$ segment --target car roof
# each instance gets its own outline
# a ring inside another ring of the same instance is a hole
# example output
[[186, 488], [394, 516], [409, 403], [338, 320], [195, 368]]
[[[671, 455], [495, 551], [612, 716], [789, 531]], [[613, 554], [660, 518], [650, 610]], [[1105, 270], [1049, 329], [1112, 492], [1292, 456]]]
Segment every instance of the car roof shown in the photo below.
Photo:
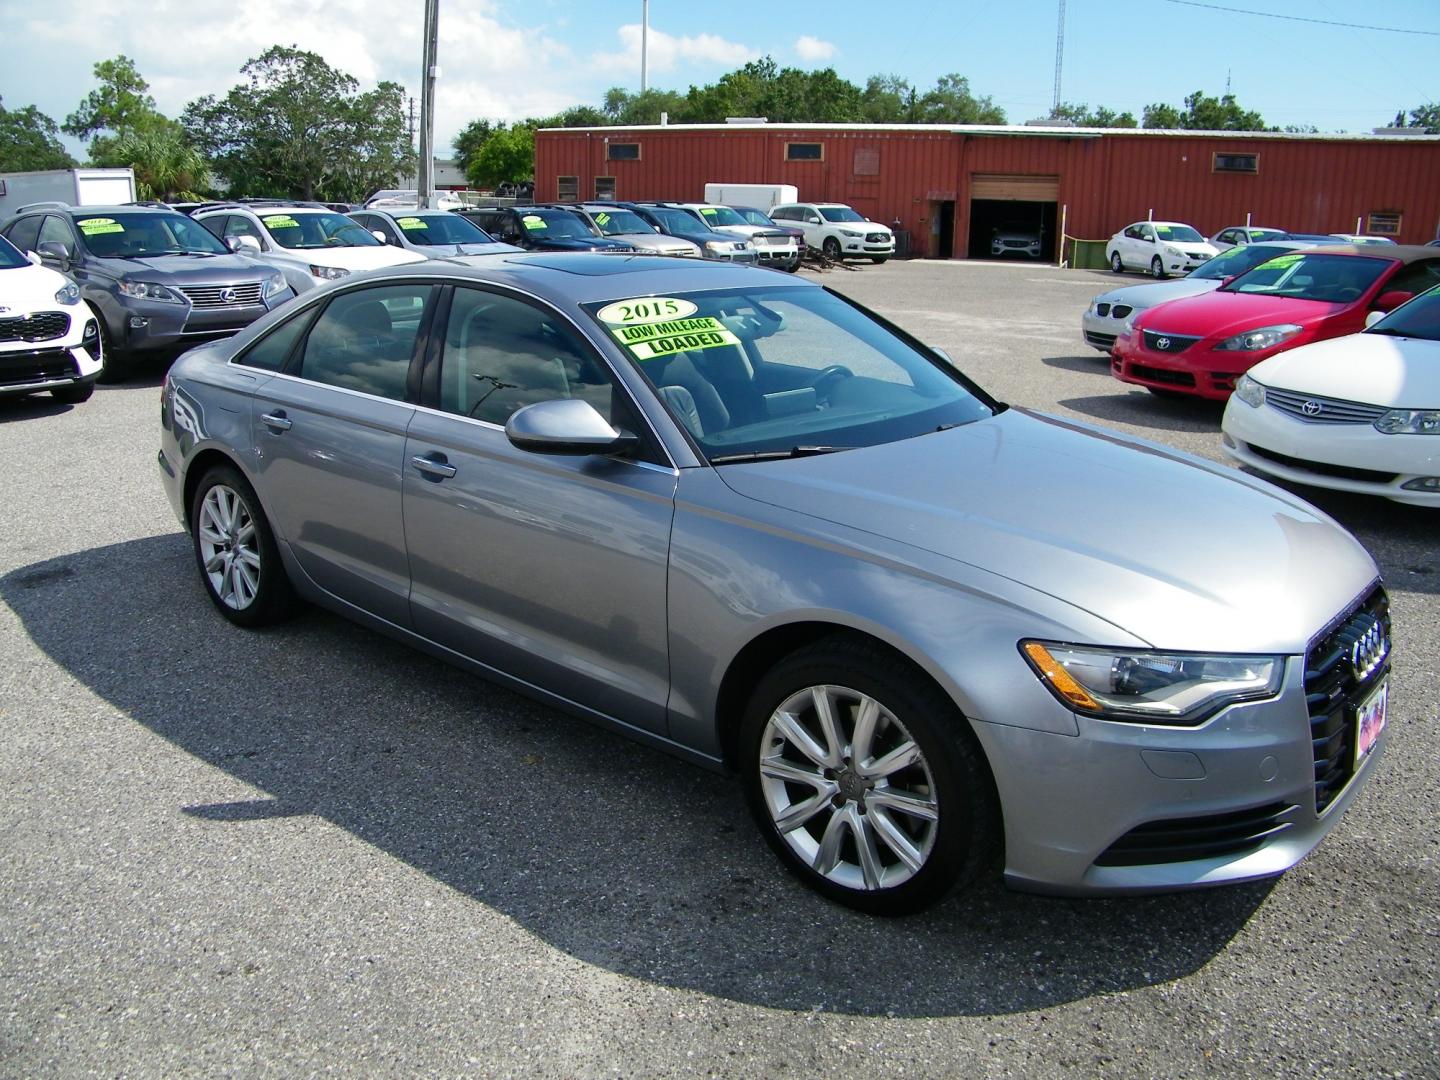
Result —
[[77, 216], [93, 216], [99, 214], [130, 214], [187, 216], [167, 206], [147, 206], [123, 204], [101, 205], [71, 206], [58, 211], [53, 208], [46, 212], [59, 212]]
[[1332, 256], [1361, 257], [1397, 261], [1407, 264], [1417, 261], [1437, 258], [1436, 251], [1424, 245], [1384, 245], [1362, 244], [1320, 245], [1308, 253], [1317, 255]]

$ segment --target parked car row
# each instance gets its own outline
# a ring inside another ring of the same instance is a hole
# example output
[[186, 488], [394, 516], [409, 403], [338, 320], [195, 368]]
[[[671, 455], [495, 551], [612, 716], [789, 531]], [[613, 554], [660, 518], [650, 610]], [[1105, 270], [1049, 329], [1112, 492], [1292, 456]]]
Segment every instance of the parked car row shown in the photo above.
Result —
[[1106, 246], [1106, 259], [1113, 272], [1120, 273], [1130, 270], [1144, 271], [1157, 279], [1192, 272], [1202, 263], [1233, 247], [1285, 240], [1304, 241], [1314, 244], [1393, 245], [1394, 241], [1386, 237], [1345, 234], [1301, 234], [1270, 227], [1246, 226], [1226, 226], [1207, 239], [1191, 225], [1177, 222], [1147, 220], [1130, 224], [1111, 237]]

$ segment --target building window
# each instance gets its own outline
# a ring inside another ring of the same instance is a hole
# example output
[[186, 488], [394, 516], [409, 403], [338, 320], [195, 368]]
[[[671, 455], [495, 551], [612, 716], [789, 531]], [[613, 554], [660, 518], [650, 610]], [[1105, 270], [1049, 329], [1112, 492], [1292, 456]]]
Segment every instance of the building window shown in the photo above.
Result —
[[824, 161], [823, 144], [819, 143], [786, 143], [785, 161]]
[[1401, 211], [1388, 210], [1372, 212], [1368, 215], [1366, 232], [1373, 235], [1388, 236], [1395, 236], [1400, 233], [1402, 217]]
[[1219, 172], [1258, 173], [1258, 154], [1214, 153], [1213, 160], [1212, 171]]
[[640, 144], [636, 143], [612, 143], [607, 143], [607, 160], [616, 161], [637, 161], [641, 159]]
[[578, 201], [578, 176], [559, 176], [557, 180], [557, 196], [559, 202], [573, 202]]
[[853, 167], [853, 175], [858, 176], [879, 176], [880, 153], [878, 148], [870, 147], [857, 147], [854, 152]]
[[614, 201], [616, 197], [616, 182], [614, 177], [595, 177], [595, 197], [597, 201]]

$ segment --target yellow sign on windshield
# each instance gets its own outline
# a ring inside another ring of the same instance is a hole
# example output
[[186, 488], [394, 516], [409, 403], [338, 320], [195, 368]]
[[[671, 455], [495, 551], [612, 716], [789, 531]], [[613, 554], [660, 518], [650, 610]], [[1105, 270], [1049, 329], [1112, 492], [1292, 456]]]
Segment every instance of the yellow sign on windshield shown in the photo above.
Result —
[[113, 233], [124, 233], [124, 227], [113, 219], [105, 218], [91, 218], [77, 221], [78, 227], [85, 236]]
[[273, 215], [262, 218], [263, 223], [268, 227], [272, 229], [295, 228], [299, 228], [299, 224], [297, 220], [291, 216], [287, 215]]
[[396, 221], [400, 228], [406, 230], [426, 229], [425, 223], [421, 219], [413, 217], [404, 217], [402, 218], [397, 218]]
[[740, 344], [740, 340], [717, 319], [712, 317], [700, 317], [673, 320], [669, 322], [635, 324], [613, 327], [612, 332], [631, 352], [639, 360], [650, 360], [685, 351], [706, 349]]

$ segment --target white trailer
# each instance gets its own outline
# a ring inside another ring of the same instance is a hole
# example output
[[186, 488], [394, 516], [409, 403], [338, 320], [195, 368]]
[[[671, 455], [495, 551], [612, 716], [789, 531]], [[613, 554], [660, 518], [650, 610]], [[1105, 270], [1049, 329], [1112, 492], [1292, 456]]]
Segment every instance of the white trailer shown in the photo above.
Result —
[[797, 186], [788, 184], [763, 184], [707, 183], [705, 187], [704, 202], [719, 205], [752, 207], [767, 212], [775, 206], [799, 201]]
[[136, 200], [134, 172], [129, 168], [82, 168], [78, 169], [0, 173], [0, 220], [6, 219], [25, 206], [43, 202], [55, 202], [71, 206], [116, 205]]

